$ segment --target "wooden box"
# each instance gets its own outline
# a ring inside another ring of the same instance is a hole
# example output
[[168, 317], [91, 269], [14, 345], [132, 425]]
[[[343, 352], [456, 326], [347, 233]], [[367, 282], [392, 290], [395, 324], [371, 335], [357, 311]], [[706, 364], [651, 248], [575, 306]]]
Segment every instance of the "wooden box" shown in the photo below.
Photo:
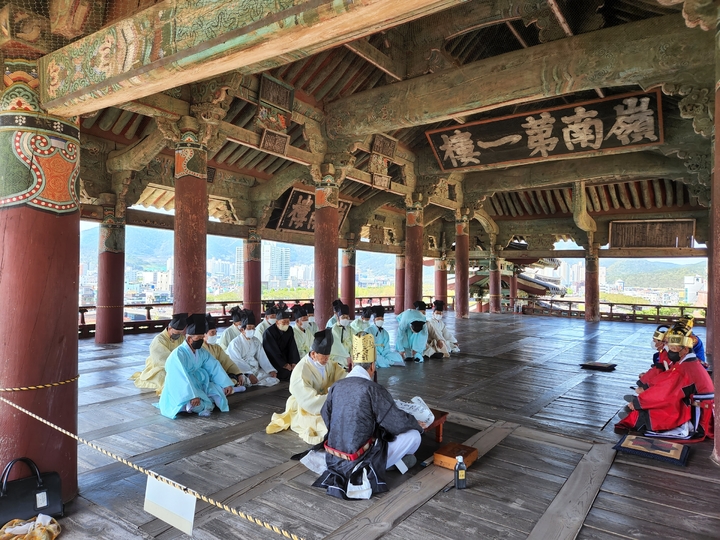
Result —
[[433, 463], [438, 466], [448, 469], [454, 470], [457, 461], [456, 456], [462, 456], [465, 464], [468, 468], [478, 457], [478, 451], [476, 448], [463, 445], [459, 443], [450, 443], [437, 450], [434, 454], [434, 459]]

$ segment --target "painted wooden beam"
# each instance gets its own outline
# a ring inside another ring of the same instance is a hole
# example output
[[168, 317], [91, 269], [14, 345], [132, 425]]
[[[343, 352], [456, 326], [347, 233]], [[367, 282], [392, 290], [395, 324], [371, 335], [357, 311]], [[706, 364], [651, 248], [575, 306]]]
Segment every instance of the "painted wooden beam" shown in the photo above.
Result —
[[467, 0], [310, 0], [303, 2], [264, 0], [252, 3], [229, 0], [166, 0], [123, 20], [119, 21], [43, 57], [39, 66], [43, 105], [52, 114], [70, 117], [134, 100], [175, 87], [241, 68], [244, 73], [256, 73], [267, 70], [462, 3]]
[[405, 78], [406, 67], [404, 63], [396, 59], [392, 59], [379, 50], [368, 42], [366, 38], [344, 44], [347, 48], [368, 62], [400, 82]]
[[260, 148], [261, 134], [234, 125], [224, 121], [220, 123], [220, 131], [226, 136], [229, 141], [261, 151], [267, 154], [278, 156], [294, 162], [306, 165], [319, 165], [322, 161], [323, 156], [319, 154], [314, 154], [289, 145], [285, 155]]
[[[600, 258], [669, 258], [692, 257], [707, 257], [707, 248], [610, 248], [608, 249], [600, 249], [598, 253]], [[499, 253], [501, 257], [508, 260], [537, 260], [543, 258], [556, 258], [560, 259], [575, 258], [585, 258], [585, 249], [573, 249], [571, 250], [504, 250]], [[486, 259], [490, 256], [488, 251], [470, 251], [469, 256], [470, 260]], [[450, 259], [454, 256], [449, 254]]]
[[391, 131], [450, 119], [459, 115], [468, 115], [516, 104], [603, 87], [638, 85], [647, 88], [669, 81], [682, 80], [704, 87], [712, 87], [714, 72], [713, 56], [707, 52], [714, 50], [713, 37], [706, 33], [687, 29], [681, 15], [672, 15], [609, 28], [516, 51], [446, 70], [363, 92], [335, 101], [326, 107], [328, 135], [334, 138]]

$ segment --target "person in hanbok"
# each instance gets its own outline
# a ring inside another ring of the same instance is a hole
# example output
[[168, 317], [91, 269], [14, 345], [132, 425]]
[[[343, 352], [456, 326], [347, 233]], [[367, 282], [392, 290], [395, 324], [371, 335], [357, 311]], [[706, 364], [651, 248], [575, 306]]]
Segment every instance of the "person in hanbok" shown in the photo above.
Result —
[[208, 417], [216, 406], [223, 412], [229, 412], [227, 396], [233, 393], [233, 382], [219, 363], [207, 350], [203, 349], [204, 335], [207, 330], [205, 314], [195, 314], [188, 317], [187, 335], [183, 343], [171, 353], [165, 365], [166, 377], [158, 406], [162, 415], [174, 420], [179, 412], [195, 413], [201, 416]]
[[352, 332], [349, 327], [351, 322], [349, 314], [349, 306], [340, 303], [339, 310], [339, 317], [337, 322], [331, 329], [334, 338], [332, 349], [330, 356], [332, 361], [337, 363], [344, 369], [348, 370], [352, 367], [351, 363], [352, 343]]
[[272, 386], [279, 383], [276, 369], [269, 360], [262, 344], [255, 336], [255, 316], [251, 310], [246, 310], [243, 314], [241, 321], [241, 334], [233, 340], [228, 348], [228, 354], [243, 375], [246, 386]]
[[351, 321], [350, 328], [353, 334], [354, 335], [362, 332], [366, 332], [369, 327], [371, 323], [371, 319], [373, 315], [373, 309], [370, 305], [362, 309], [360, 318]]
[[185, 335], [187, 323], [187, 313], [178, 313], [173, 315], [168, 327], [155, 337], [150, 344], [150, 354], [146, 361], [146, 365], [143, 371], [134, 373], [130, 378], [138, 388], [154, 389], [159, 396], [163, 388], [166, 374], [165, 367], [167, 359], [172, 352], [182, 344]]
[[427, 346], [422, 356], [433, 358], [450, 357], [450, 352], [460, 352], [457, 341], [453, 335], [442, 320], [444, 305], [443, 301], [437, 300], [433, 302], [434, 310], [432, 316], [427, 322], [428, 337]]
[[384, 315], [385, 311], [383, 306], [373, 306], [374, 315], [373, 322], [366, 331], [374, 337], [376, 352], [376, 368], [385, 368], [395, 365], [404, 366], [404, 362], [402, 356], [397, 352], [392, 350], [390, 346], [390, 337], [388, 332], [383, 328], [384, 324]]
[[264, 334], [267, 329], [276, 324], [277, 320], [277, 310], [278, 309], [271, 305], [266, 308], [264, 315], [264, 319], [255, 327], [255, 337], [262, 343]]
[[399, 409], [388, 391], [373, 380], [375, 372], [375, 346], [371, 334], [363, 333], [353, 337], [353, 368], [349, 374], [330, 388], [321, 412], [324, 423], [328, 430], [327, 439], [324, 444], [327, 469], [312, 485], [326, 488], [326, 494], [340, 498], [370, 498], [371, 494], [389, 491], [385, 478], [385, 471], [394, 465], [403, 473], [416, 464], [414, 454], [421, 444], [421, 434], [425, 428], [412, 415]]
[[419, 363], [424, 362], [423, 353], [426, 348], [428, 336], [428, 332], [426, 322], [426, 304], [422, 300], [414, 302], [414, 309], [410, 309], [406, 310], [398, 316], [398, 329], [396, 335], [396, 350], [400, 353], [404, 360], [414, 360]]
[[698, 359], [707, 370], [709, 367], [706, 358], [704, 345], [701, 339], [695, 334], [692, 331], [694, 324], [694, 317], [688, 314], [682, 316], [675, 324], [680, 325], [687, 330], [693, 343], [692, 349]]
[[219, 361], [221, 365], [228, 375], [235, 383], [235, 392], [239, 392], [244, 391], [248, 381], [234, 361], [230, 358], [225, 350], [218, 345], [217, 325], [215, 320], [209, 312], [206, 316], [207, 331], [204, 337], [203, 348], [207, 350], [213, 357]]
[[266, 429], [266, 433], [271, 434], [280, 432], [289, 428], [296, 433], [306, 442], [314, 445], [323, 441], [327, 433], [327, 429], [321, 416], [320, 412], [327, 396], [328, 389], [337, 381], [345, 377], [347, 373], [335, 362], [330, 361], [330, 352], [334, 341], [331, 329], [326, 329], [315, 334], [311, 352], [300, 361], [292, 372], [290, 379], [290, 396], [287, 401], [285, 412], [273, 414], [271, 422]]
[[297, 304], [295, 304], [292, 309], [293, 316], [295, 320], [295, 324], [292, 329], [300, 358], [301, 358], [308, 354], [312, 345], [314, 337], [314, 332], [311, 331], [308, 321], [308, 315], [304, 308]]
[[219, 338], [217, 343], [223, 350], [227, 350], [230, 342], [240, 334], [240, 323], [242, 311], [239, 306], [231, 308], [230, 312], [232, 323], [228, 328], [226, 328]]
[[343, 304], [340, 299], [337, 299], [332, 302], [332, 306], [334, 315], [326, 322], [326, 328], [331, 328], [336, 325], [340, 317], [340, 309]]
[[312, 336], [318, 332], [319, 328], [315, 320], [314, 305], [309, 302], [302, 305], [302, 307], [308, 315], [307, 323], [303, 323], [303, 327], [310, 332]]
[[264, 338], [262, 344], [267, 357], [277, 373], [277, 377], [282, 381], [289, 380], [292, 371], [300, 360], [300, 358], [295, 340], [294, 333], [290, 328], [290, 320], [289, 313], [285, 311], [281, 311], [277, 313], [277, 321], [265, 331]]

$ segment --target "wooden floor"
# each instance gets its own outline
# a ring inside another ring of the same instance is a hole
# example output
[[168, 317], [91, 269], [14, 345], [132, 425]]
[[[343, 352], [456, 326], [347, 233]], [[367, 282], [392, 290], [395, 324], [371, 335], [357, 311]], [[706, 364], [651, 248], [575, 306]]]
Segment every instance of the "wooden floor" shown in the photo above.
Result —
[[[307, 447], [292, 431], [268, 436], [264, 430], [273, 412], [282, 410], [289, 391], [286, 384], [231, 396], [231, 412], [166, 420], [153, 405], [157, 400], [153, 392], [137, 390], [127, 377], [143, 367], [152, 336], [128, 336], [122, 345], [97, 347], [91, 339], [80, 341], [79, 431], [83, 437], [134, 462], [306, 539], [331, 538], [438, 540], [488, 538], [570, 538], [591, 539], [689, 539], [720, 538], [720, 469], [710, 461], [711, 443], [693, 444], [687, 468], [614, 452], [609, 448], [621, 437], [612, 432], [613, 420], [638, 373], [649, 366], [652, 325], [604, 322], [586, 325], [583, 321], [515, 315], [473, 314], [470, 320], [447, 319], [457, 334], [463, 352], [448, 359], [380, 370], [379, 379], [396, 398], [407, 399], [419, 394], [431, 405], [451, 412], [445, 427], [445, 442], [456, 441], [477, 446], [481, 457], [468, 471], [468, 489], [443, 491], [452, 479], [452, 471], [417, 465], [405, 475], [389, 471], [390, 492], [367, 501], [340, 501], [311, 486], [316, 475], [289, 457]], [[188, 538], [143, 511], [146, 477], [81, 444], [78, 449], [80, 496], [66, 508], [64, 539]], [[264, 539], [282, 536], [200, 502], [195, 515], [195, 539]], [[588, 359], [617, 362], [615, 373], [582, 371], [577, 364]], [[438, 444], [427, 434], [418, 453], [419, 462], [431, 456]], [[395, 320], [387, 317], [389, 331], [395, 329]]]

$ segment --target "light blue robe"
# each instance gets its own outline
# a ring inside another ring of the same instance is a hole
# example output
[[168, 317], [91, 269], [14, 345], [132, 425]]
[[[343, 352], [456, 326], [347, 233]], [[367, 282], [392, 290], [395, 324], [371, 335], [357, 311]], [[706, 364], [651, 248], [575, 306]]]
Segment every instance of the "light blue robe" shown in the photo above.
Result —
[[337, 315], [333, 315], [326, 323], [326, 328], [332, 328], [338, 321], [338, 317]]
[[171, 353], [166, 362], [165, 367], [166, 374], [165, 383], [158, 406], [163, 416], [174, 419], [178, 412], [182, 411], [193, 398], [200, 398], [200, 405], [192, 409], [192, 412], [212, 411], [216, 404], [222, 412], [229, 412], [228, 402], [223, 389], [234, 384], [217, 360], [206, 350], [202, 348], [193, 353], [192, 348], [185, 342]]
[[[422, 321], [427, 323], [426, 316], [418, 310], [414, 309], [408, 309], [399, 315], [398, 320], [398, 328], [396, 336], [396, 350], [405, 352], [405, 359], [414, 358], [423, 363], [423, 353], [427, 345], [428, 335], [427, 324], [424, 325], [422, 330], [418, 333], [413, 332], [410, 324], [415, 321]], [[414, 356], [412, 351], [415, 351]]]
[[376, 354], [376, 367], [381, 368], [389, 367], [393, 365], [404, 365], [404, 361], [399, 353], [390, 349], [389, 334], [384, 328], [378, 328], [374, 323], [368, 327], [367, 332], [371, 334], [375, 338]]

